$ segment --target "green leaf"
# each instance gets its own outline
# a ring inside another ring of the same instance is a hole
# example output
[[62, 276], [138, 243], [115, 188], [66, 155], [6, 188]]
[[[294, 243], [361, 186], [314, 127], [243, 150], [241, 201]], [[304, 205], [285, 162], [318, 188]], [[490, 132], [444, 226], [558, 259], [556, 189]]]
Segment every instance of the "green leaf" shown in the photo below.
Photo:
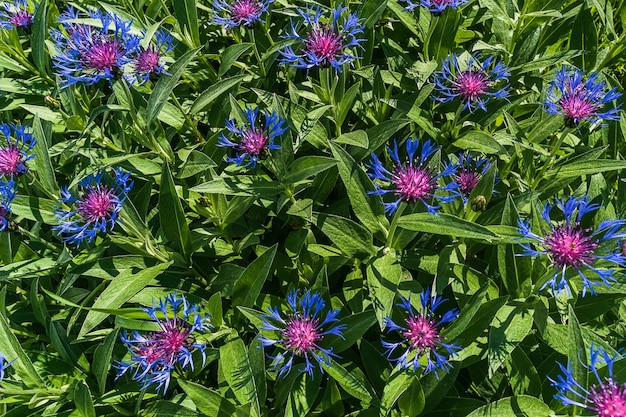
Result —
[[590, 72], [595, 67], [597, 55], [598, 43], [597, 31], [591, 11], [585, 4], [581, 8], [573, 24], [570, 39], [570, 49], [584, 51], [585, 53], [573, 59], [572, 63], [578, 67]]
[[218, 81], [212, 85], [199, 95], [192, 105], [189, 114], [193, 115], [200, 111], [204, 110], [208, 106], [212, 104], [224, 94], [239, 84], [244, 78], [244, 76], [235, 76]]
[[218, 77], [222, 77], [232, 66], [240, 56], [248, 52], [254, 47], [254, 43], [242, 43], [228, 46], [220, 55], [221, 60], [220, 65], [218, 72]]
[[11, 205], [11, 210], [14, 214], [33, 221], [39, 221], [51, 225], [57, 224], [58, 221], [54, 212], [54, 208], [57, 202], [47, 199], [35, 197], [20, 196], [16, 196]]
[[163, 165], [163, 169], [161, 177], [161, 186], [159, 198], [159, 215], [161, 227], [166, 238], [175, 244], [176, 248], [181, 251], [185, 259], [189, 260], [192, 254], [192, 244], [190, 231], [184, 211], [179, 197], [178, 197], [168, 163], [164, 160]]
[[[130, 271], [125, 271], [112, 280], [106, 288], [95, 301], [92, 307], [100, 309], [116, 309], [120, 307], [169, 267], [171, 263], [164, 263], [142, 270], [135, 274]], [[85, 335], [103, 321], [109, 314], [92, 310], [88, 312], [79, 333], [79, 338]]]
[[503, 306], [497, 313], [492, 321], [489, 333], [488, 358], [489, 366], [489, 376], [491, 377], [500, 367], [519, 343], [527, 336], [532, 327], [533, 319], [521, 303], [511, 303]]
[[358, 130], [346, 133], [333, 140], [334, 143], [351, 145], [359, 147], [364, 149], [368, 149], [369, 145], [369, 140], [367, 132], [361, 130]]
[[[588, 353], [582, 333], [580, 325], [571, 304], [568, 304], [568, 325], [567, 352], [569, 368], [572, 372], [573, 377], [581, 386], [586, 387], [587, 385], [588, 371], [586, 367], [588, 363], [587, 353]], [[575, 397], [569, 397], [573, 399]]]
[[441, 16], [432, 20], [430, 32], [425, 42], [426, 43], [430, 59], [440, 61], [446, 57], [450, 51], [454, 49], [455, 45], [455, 39], [460, 20], [460, 12], [447, 6]]
[[381, 399], [380, 414], [383, 417], [389, 414], [400, 397], [412, 384], [412, 381], [417, 379], [415, 374], [401, 370], [393, 373], [389, 378], [383, 390], [383, 395]]
[[485, 240], [491, 242], [498, 239], [498, 236], [487, 228], [476, 223], [465, 220], [453, 215], [442, 213], [435, 215], [429, 213], [424, 212], [420, 213], [416, 213], [403, 216], [398, 220], [398, 226], [408, 230], [451, 236], [457, 238], [465, 238]]
[[397, 291], [398, 285], [402, 277], [402, 268], [394, 250], [390, 250], [389, 252], [375, 260], [367, 268], [367, 282], [369, 289], [370, 296], [381, 331], [385, 328], [385, 319], [390, 316]]
[[48, 60], [46, 54], [46, 47], [45, 42], [48, 32], [48, 18], [49, 4], [48, 0], [41, 0], [37, 6], [33, 20], [32, 33], [30, 37], [32, 54], [33, 60], [37, 68], [42, 75], [47, 74], [48, 66]]
[[490, 135], [484, 132], [477, 130], [471, 130], [452, 143], [453, 145], [461, 149], [474, 151], [490, 155], [506, 155], [508, 154], [505, 148]]
[[251, 195], [266, 198], [270, 198], [283, 192], [284, 188], [280, 183], [250, 176], [239, 176], [235, 177], [217, 178], [216, 179], [203, 183], [189, 189], [199, 193], [220, 194], [238, 196], [249, 196]]
[[311, 378], [306, 372], [298, 372], [296, 380], [294, 384], [290, 385], [290, 391], [285, 410], [285, 417], [293, 417], [306, 416], [309, 412], [314, 404], [316, 399], [320, 393], [320, 387], [322, 378], [319, 374], [315, 374], [315, 378]]
[[261, 379], [253, 371], [248, 351], [242, 340], [237, 338], [221, 347], [220, 348], [220, 365], [223, 375], [238, 401], [242, 404], [252, 403], [255, 415], [260, 416], [260, 406], [262, 402], [259, 394], [264, 390], [265, 379]]
[[366, 256], [375, 254], [376, 250], [373, 245], [373, 238], [370, 232], [358, 223], [343, 217], [328, 214], [314, 213], [313, 218], [314, 223], [347, 257], [355, 257]]
[[200, 45], [199, 26], [199, 22], [197, 12], [196, 0], [172, 0], [172, 4], [175, 16], [180, 26], [182, 31], [187, 30], [191, 36], [194, 46]]
[[11, 281], [19, 279], [39, 277], [46, 274], [57, 267], [57, 263], [55, 260], [48, 258], [42, 258], [38, 259], [31, 259], [23, 261], [15, 262], [0, 268], [0, 281]]
[[159, 400], [149, 403], [145, 410], [141, 410], [139, 417], [205, 417], [205, 415], [175, 403], [170, 400]]
[[337, 161], [331, 158], [318, 156], [306, 156], [297, 159], [290, 165], [285, 176], [283, 177], [282, 181], [283, 183], [292, 184], [300, 181], [324, 171], [338, 164]]
[[196, 383], [179, 379], [178, 384], [194, 403], [199, 411], [209, 416], [220, 417], [228, 417], [236, 415], [236, 408], [234, 404], [216, 392]]
[[548, 172], [549, 175], [555, 175], [557, 179], [572, 177], [578, 177], [584, 175], [590, 175], [602, 172], [626, 169], [626, 161], [622, 160], [606, 159], [602, 159], [598, 160], [590, 160], [580, 161], [580, 160], [565, 164], [559, 167], [555, 167]]
[[350, 395], [358, 399], [367, 404], [374, 402], [375, 400], [370, 393], [374, 391], [364, 379], [358, 378], [356, 372], [350, 372], [345, 368], [334, 360], [335, 359], [330, 358], [330, 364], [322, 363], [322, 366], [326, 373], [332, 378]]
[[398, 406], [403, 416], [412, 417], [416, 417], [423, 411], [425, 404], [425, 397], [419, 379], [414, 378], [411, 382], [407, 390], [402, 394], [398, 400]]
[[105, 393], [107, 376], [111, 366], [113, 349], [118, 339], [118, 329], [115, 329], [106, 336], [104, 340], [96, 349], [94, 353], [94, 357], [92, 367], [92, 371], [98, 384], [100, 395]]
[[44, 129], [43, 125], [39, 117], [35, 116], [33, 123], [34, 134], [37, 139], [37, 142], [33, 149], [33, 151], [36, 157], [28, 163], [38, 174], [39, 181], [43, 187], [45, 192], [49, 195], [59, 196], [59, 189], [48, 151], [51, 144], [51, 137], [52, 129]]
[[[148, 126], [157, 121], [157, 117], [163, 108], [173, 90], [176, 86], [180, 78], [184, 72], [187, 66], [199, 51], [202, 47], [190, 50], [183, 55], [172, 65], [168, 69], [169, 75], [162, 74], [149, 97], [146, 110], [146, 118]], [[195, 0], [176, 0], [173, 4], [185, 4], [189, 3], [193, 4], [193, 10], [195, 10]], [[197, 20], [195, 24], [197, 25]]]
[[216, 167], [217, 165], [212, 159], [202, 152], [192, 150], [187, 157], [184, 164], [178, 173], [176, 177], [182, 179], [190, 177], [199, 173], [207, 171], [210, 168]]
[[345, 325], [347, 329], [342, 332], [342, 337], [331, 335], [325, 336], [325, 340], [327, 340], [328, 345], [333, 347], [333, 352], [338, 354], [355, 345], [371, 327], [376, 321], [376, 317], [374, 313], [371, 309], [365, 311], [360, 313], [350, 315], [341, 319], [337, 325]]
[[96, 417], [96, 413], [93, 402], [91, 392], [88, 386], [85, 382], [81, 381], [76, 384], [74, 394], [74, 401], [76, 405], [77, 410], [85, 417]]
[[277, 250], [278, 244], [276, 244], [268, 249], [248, 266], [236, 282], [233, 291], [232, 302], [234, 306], [239, 306], [252, 307], [255, 303], [270, 272]]
[[478, 408], [466, 417], [545, 417], [553, 414], [549, 406], [538, 399], [530, 396], [516, 396], [505, 398]]

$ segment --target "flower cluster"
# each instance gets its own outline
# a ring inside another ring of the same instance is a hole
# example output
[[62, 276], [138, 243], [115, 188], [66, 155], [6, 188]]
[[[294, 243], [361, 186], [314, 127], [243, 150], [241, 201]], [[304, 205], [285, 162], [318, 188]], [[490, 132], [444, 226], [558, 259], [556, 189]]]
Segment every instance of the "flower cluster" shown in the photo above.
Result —
[[564, 65], [551, 82], [546, 93], [546, 100], [543, 104], [546, 112], [553, 114], [561, 114], [565, 119], [565, 124], [570, 127], [575, 127], [585, 121], [594, 124], [601, 124], [603, 120], [619, 120], [620, 105], [608, 108], [608, 104], [620, 98], [622, 94], [615, 88], [608, 90], [606, 84], [599, 79], [599, 74], [593, 73], [586, 77], [582, 71], [569, 69]]
[[[393, 213], [402, 201], [409, 202], [415, 202], [419, 201], [427, 208], [428, 212], [435, 214], [441, 206], [431, 204], [434, 199], [444, 203], [452, 201], [457, 195], [458, 184], [451, 182], [443, 186], [439, 184], [439, 179], [454, 174], [457, 168], [457, 164], [448, 164], [440, 173], [432, 167], [429, 160], [434, 154], [441, 150], [432, 141], [428, 140], [422, 143], [416, 138], [409, 138], [406, 143], [407, 162], [403, 163], [399, 155], [398, 145], [395, 140], [393, 148], [386, 147], [388, 156], [393, 160], [394, 166], [392, 170], [388, 170], [376, 155], [372, 154], [370, 163], [366, 166], [371, 170], [367, 173], [371, 178], [390, 184], [393, 188], [385, 189], [376, 183], [376, 190], [370, 193], [381, 196], [388, 193], [393, 193], [398, 198], [393, 202], [385, 203], [385, 212]], [[448, 195], [435, 194], [442, 191], [448, 193]]]
[[196, 305], [188, 303], [184, 296], [179, 297], [174, 293], [159, 301], [159, 305], [148, 308], [141, 308], [160, 326], [160, 331], [144, 334], [134, 331], [129, 335], [125, 332], [120, 337], [130, 354], [130, 362], [119, 362], [115, 365], [118, 370], [117, 378], [134, 368], [132, 379], [141, 383], [142, 390], [155, 383], [157, 391], [167, 391], [172, 373], [178, 365], [181, 370], [194, 369], [193, 351], [197, 349], [201, 354], [205, 363], [206, 344], [195, 342], [195, 335], [204, 333], [210, 329], [209, 316], [200, 314]]
[[163, 73], [162, 56], [174, 47], [172, 37], [163, 30], [157, 32], [156, 43], [145, 48], [140, 45], [141, 38], [131, 31], [131, 21], [127, 21], [112, 13], [105, 13], [95, 10], [90, 10], [89, 17], [99, 20], [99, 25], [95, 26], [87, 23], [75, 23], [84, 15], [70, 8], [58, 18], [63, 30], [51, 29], [51, 36], [58, 52], [54, 56], [54, 67], [63, 87], [67, 87], [77, 83], [89, 85], [105, 80], [111, 81], [122, 74], [131, 82], [148, 80], [150, 76]]
[[263, 113], [264, 118], [263, 122], [259, 120], [259, 109], [246, 108], [244, 112], [247, 120], [246, 124], [240, 128], [236, 125], [236, 120], [226, 120], [226, 128], [236, 137], [229, 139], [222, 133], [219, 138], [217, 145], [223, 147], [231, 147], [235, 152], [235, 157], [230, 157], [226, 156], [226, 162], [235, 162], [237, 166], [242, 164], [248, 159], [248, 163], [244, 165], [245, 167], [256, 166], [257, 162], [267, 156], [270, 150], [280, 149], [280, 146], [274, 143], [274, 139], [280, 136], [287, 131], [286, 120], [274, 112], [270, 113], [266, 112]]
[[421, 6], [427, 8], [431, 13], [436, 14], [440, 14], [444, 12], [444, 10], [449, 8], [453, 10], [466, 4], [470, 0], [421, 0], [415, 3], [410, 0], [405, 0], [408, 4], [406, 10], [412, 11], [417, 8]]
[[[626, 258], [618, 241], [625, 236], [620, 229], [626, 224], [625, 220], [604, 220], [596, 227], [586, 227], [581, 224], [584, 216], [599, 209], [599, 205], [590, 203], [585, 195], [579, 198], [571, 197], [567, 201], [558, 200], [553, 204], [545, 203], [542, 215], [545, 224], [540, 224], [541, 235], [534, 233], [529, 220], [519, 220], [519, 231], [524, 239], [528, 239], [533, 243], [520, 243], [524, 250], [519, 256], [536, 256], [547, 255], [554, 270], [553, 276], [539, 289], [542, 290], [549, 285], [555, 294], [565, 289], [570, 296], [571, 277], [566, 273], [570, 270], [575, 270], [582, 280], [583, 297], [588, 289], [591, 294], [595, 294], [594, 287], [600, 283], [590, 279], [589, 273], [600, 278], [606, 286], [610, 286], [610, 281], [615, 281], [614, 275], [616, 271], [606, 266], [626, 266]], [[564, 221], [555, 224], [551, 219], [551, 213], [557, 206], [564, 216]]]
[[330, 365], [330, 357], [338, 357], [333, 351], [333, 347], [327, 348], [320, 346], [325, 336], [330, 335], [342, 336], [345, 325], [336, 325], [339, 310], [330, 310], [323, 315], [326, 305], [320, 294], [306, 290], [299, 296], [297, 290], [291, 290], [287, 296], [287, 302], [290, 310], [286, 314], [279, 311], [278, 307], [268, 307], [267, 313], [261, 316], [264, 325], [263, 330], [276, 332], [275, 339], [265, 335], [259, 338], [264, 347], [276, 346], [284, 350], [275, 356], [268, 355], [273, 361], [273, 369], [278, 371], [279, 377], [288, 374], [292, 367], [296, 357], [303, 357], [305, 361], [305, 366], [301, 371], [306, 372], [313, 376], [314, 361], [322, 368], [322, 364]]
[[[566, 367], [559, 363], [558, 364], [562, 372], [555, 380], [549, 378], [552, 384], [558, 390], [554, 397], [566, 406], [573, 405], [585, 409], [597, 416], [618, 417], [626, 417], [626, 383], [619, 383], [614, 379], [613, 368], [614, 362], [622, 358], [620, 354], [612, 356], [601, 348], [597, 348], [592, 345], [590, 349], [588, 370], [594, 375], [595, 381], [586, 386], [583, 381], [576, 381], [573, 374], [571, 363]], [[602, 377], [600, 372], [604, 364], [606, 368], [606, 376]]]
[[272, 4], [273, 0], [232, 0], [230, 3], [224, 0], [213, 0], [213, 22], [227, 29], [231, 29], [235, 27], [245, 26], [250, 27], [257, 21], [261, 21], [261, 16], [268, 11], [269, 6]]
[[478, 108], [487, 111], [486, 105], [492, 98], [507, 99], [509, 92], [508, 78], [510, 74], [508, 68], [501, 62], [492, 57], [487, 58], [482, 64], [474, 57], [470, 57], [467, 65], [461, 66], [455, 53], [442, 62], [442, 69], [434, 74], [434, 82], [439, 95], [433, 98], [442, 103], [459, 100], [463, 104], [463, 108], [472, 111]]
[[22, 28], [26, 30], [30, 30], [30, 26], [32, 25], [34, 16], [33, 10], [29, 8], [27, 0], [14, 0], [13, 3], [7, 2], [3, 2], [0, 6], [0, 28], [7, 29]]
[[37, 142], [33, 134], [27, 131], [25, 127], [20, 124], [14, 124], [0, 123], [0, 130], [5, 142], [0, 145], [0, 176], [7, 176], [11, 177], [26, 173], [28, 168], [26, 163], [35, 156], [31, 152]]
[[340, 6], [332, 10], [330, 18], [325, 17], [321, 7], [302, 9], [297, 10], [308, 30], [305, 36], [300, 36], [292, 19], [290, 32], [285, 38], [296, 40], [301, 46], [300, 52], [296, 53], [290, 44], [279, 51], [282, 56], [281, 65], [289, 65], [296, 68], [310, 69], [317, 66], [334, 68], [338, 71], [342, 70], [342, 65], [350, 63], [359, 58], [349, 50], [359, 46], [365, 40], [357, 37], [365, 29], [355, 12], [344, 16], [348, 9]]
[[61, 197], [55, 211], [59, 224], [52, 228], [59, 234], [63, 236], [63, 241], [78, 246], [85, 240], [89, 243], [93, 241], [98, 233], [113, 230], [124, 201], [133, 185], [130, 174], [120, 169], [115, 169], [114, 186], [110, 187], [102, 182], [104, 172], [100, 171], [94, 175], [90, 175], [79, 182], [80, 190], [76, 198], [67, 187], [61, 189]]
[[[439, 369], [448, 370], [452, 365], [449, 360], [462, 348], [454, 343], [446, 343], [441, 334], [444, 325], [455, 320], [459, 314], [459, 310], [455, 308], [447, 311], [442, 315], [436, 315], [435, 310], [448, 300], [433, 293], [428, 289], [424, 289], [420, 295], [421, 311], [416, 312], [411, 303], [410, 296], [406, 299], [400, 296], [401, 301], [397, 305], [405, 310], [408, 315], [404, 320], [404, 327], [395, 323], [390, 316], [386, 318], [386, 328], [388, 333], [398, 332], [401, 340], [397, 342], [380, 341], [387, 351], [386, 356], [402, 368], [411, 369], [415, 372], [424, 366], [423, 374]], [[393, 352], [399, 348], [405, 352], [397, 358], [392, 358]]]

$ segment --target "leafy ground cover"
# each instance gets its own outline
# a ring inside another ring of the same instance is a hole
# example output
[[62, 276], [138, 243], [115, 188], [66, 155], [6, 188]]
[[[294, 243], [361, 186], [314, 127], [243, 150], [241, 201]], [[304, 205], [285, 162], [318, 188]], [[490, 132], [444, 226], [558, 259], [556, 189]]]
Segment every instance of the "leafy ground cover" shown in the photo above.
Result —
[[39, 1], [0, 1], [0, 409], [7, 416], [356, 416], [626, 416], [626, 303], [626, 219], [624, 83], [626, 4], [623, 0], [393, 0], [334, 1], [238, 0]]

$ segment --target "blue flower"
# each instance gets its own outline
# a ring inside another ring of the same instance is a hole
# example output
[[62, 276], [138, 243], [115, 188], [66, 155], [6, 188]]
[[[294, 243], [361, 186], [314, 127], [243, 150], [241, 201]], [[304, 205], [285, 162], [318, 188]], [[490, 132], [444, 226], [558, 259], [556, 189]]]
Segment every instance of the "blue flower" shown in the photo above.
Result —
[[53, 58], [53, 62], [56, 73], [61, 78], [61, 84], [63, 88], [79, 83], [89, 85], [96, 83], [103, 79], [110, 81], [123, 73], [123, 68], [133, 60], [135, 53], [139, 51], [140, 41], [139, 37], [131, 33], [131, 22], [125, 20], [114, 14], [91, 10], [89, 17], [99, 20], [101, 27], [82, 23], [74, 23], [74, 19], [78, 19], [82, 16], [71, 7], [58, 18], [63, 30], [51, 29], [50, 33], [57, 51]]
[[146, 82], [152, 77], [162, 74], [167, 74], [164, 69], [165, 65], [162, 59], [164, 55], [170, 51], [175, 47], [174, 40], [170, 33], [165, 30], [161, 29], [156, 32], [155, 38], [155, 42], [150, 44], [146, 49], [140, 45], [132, 59], [131, 68], [125, 75], [125, 78], [132, 84], [136, 82], [142, 84]]
[[364, 27], [357, 15], [353, 13], [342, 18], [343, 14], [348, 11], [347, 7], [342, 9], [341, 5], [332, 11], [332, 15], [330, 19], [323, 17], [323, 13], [320, 7], [296, 10], [304, 20], [304, 24], [308, 29], [306, 35], [300, 36], [292, 19], [290, 33], [284, 38], [297, 40], [301, 47], [300, 53], [296, 53], [291, 46], [286, 46], [278, 52], [282, 55], [280, 65], [288, 65], [298, 68], [309, 69], [316, 66], [330, 66], [342, 72], [342, 65], [352, 62], [359, 58], [350, 51], [351, 48], [360, 47], [364, 40], [356, 36], [364, 31]]
[[[619, 354], [612, 356], [600, 348], [595, 348], [593, 343], [590, 348], [589, 365], [587, 369], [591, 371], [595, 378], [595, 382], [591, 382], [586, 388], [583, 381], [578, 381], [574, 378], [571, 361], [566, 367], [557, 362], [562, 372], [555, 380], [548, 378], [557, 390], [554, 398], [562, 402], [565, 406], [572, 405], [580, 407], [598, 416], [623, 416], [626, 411], [626, 384], [614, 380], [613, 368], [614, 362], [623, 358]], [[606, 371], [602, 370], [606, 366]]]
[[492, 57], [487, 58], [481, 65], [475, 57], [470, 58], [466, 66], [461, 67], [456, 54], [452, 54], [442, 62], [442, 69], [434, 74], [435, 89], [439, 95], [433, 98], [442, 103], [458, 100], [463, 103], [463, 108], [472, 111], [478, 107], [485, 111], [487, 110], [486, 105], [492, 98], [507, 99], [509, 92], [508, 78], [510, 74], [508, 69], [503, 63], [496, 60]]
[[[452, 343], [446, 343], [441, 334], [444, 325], [453, 321], [458, 317], [460, 311], [456, 308], [447, 311], [442, 315], [436, 315], [435, 310], [447, 300], [432, 293], [428, 288], [420, 293], [421, 311], [416, 312], [410, 301], [410, 296], [406, 299], [400, 296], [401, 301], [397, 305], [405, 310], [408, 315], [404, 320], [404, 327], [395, 323], [390, 317], [386, 317], [386, 327], [387, 333], [398, 332], [401, 340], [397, 342], [380, 341], [386, 350], [386, 357], [397, 365], [404, 369], [412, 369], [414, 373], [419, 369], [423, 367], [422, 375], [437, 369], [449, 370], [452, 366], [450, 360], [462, 347]], [[397, 358], [391, 358], [396, 348], [405, 351]]]
[[0, 180], [0, 231], [4, 231], [9, 226], [9, 222], [8, 217], [11, 213], [11, 204], [16, 195], [17, 186], [14, 181], [11, 179], [7, 181]]
[[211, 326], [208, 322], [210, 316], [200, 314], [197, 305], [188, 303], [184, 296], [178, 297], [175, 293], [169, 295], [150, 308], [146, 307], [141, 308], [159, 325], [161, 330], [144, 334], [134, 331], [129, 335], [125, 330], [120, 337], [130, 354], [130, 360], [126, 362], [119, 362], [114, 365], [118, 370], [117, 379], [128, 371], [134, 368], [132, 379], [141, 383], [141, 389], [145, 389], [155, 383], [157, 391], [165, 392], [168, 388], [172, 372], [178, 368], [181, 370], [194, 369], [193, 352], [197, 350], [201, 353], [203, 360], [203, 365], [206, 360], [205, 353], [206, 345], [195, 341], [195, 336], [209, 331]]
[[607, 108], [610, 103], [622, 96], [615, 87], [607, 91], [607, 86], [604, 81], [599, 80], [599, 74], [593, 73], [586, 78], [583, 72], [577, 69], [568, 69], [565, 65], [556, 73], [555, 77], [551, 82], [546, 93], [546, 101], [543, 102], [545, 111], [551, 114], [560, 114], [564, 116], [566, 125], [570, 127], [576, 127], [585, 120], [592, 124], [601, 124], [603, 120], [618, 120], [621, 104]]
[[261, 17], [268, 9], [273, 0], [232, 0], [228, 2], [224, 0], [213, 0], [213, 6], [215, 10], [213, 12], [213, 23], [220, 25], [227, 29], [231, 29], [235, 27], [242, 26], [252, 27], [256, 21], [261, 21]]
[[4, 371], [12, 364], [15, 360], [8, 362], [6, 361], [6, 357], [2, 354], [0, 352], [0, 382], [4, 379], [5, 373]]
[[[395, 166], [391, 171], [387, 170], [376, 155], [372, 154], [370, 163], [367, 165], [369, 177], [391, 184], [392, 188], [384, 189], [376, 183], [377, 190], [369, 193], [381, 196], [387, 193], [393, 193], [398, 197], [396, 201], [389, 203], [384, 203], [386, 213], [393, 213], [402, 201], [411, 202], [421, 201], [430, 213], [435, 214], [441, 206], [431, 204], [432, 200], [436, 199], [443, 203], [452, 201], [459, 194], [456, 190], [458, 184], [452, 183], [442, 186], [438, 183], [440, 178], [454, 174], [456, 170], [456, 164], [449, 164], [438, 174], [430, 165], [429, 158], [441, 149], [429, 140], [423, 142], [420, 152], [420, 141], [416, 138], [409, 138], [406, 143], [407, 162], [403, 163], [399, 155], [397, 142], [395, 140], [393, 149], [387, 146], [386, 151], [393, 161]], [[437, 195], [438, 190], [450, 193], [449, 195]]]
[[330, 357], [338, 357], [333, 351], [333, 347], [327, 348], [321, 347], [320, 343], [326, 335], [335, 335], [343, 338], [342, 333], [346, 326], [333, 324], [338, 321], [339, 310], [329, 310], [324, 317], [323, 312], [326, 305], [320, 294], [306, 289], [300, 297], [297, 290], [291, 290], [287, 296], [287, 302], [290, 310], [286, 314], [278, 311], [278, 307], [268, 307], [268, 313], [261, 316], [264, 325], [261, 330], [276, 332], [275, 338], [260, 336], [260, 340], [265, 347], [276, 346], [285, 351], [273, 356], [268, 355], [273, 361], [273, 369], [278, 371], [279, 377], [289, 373], [296, 357], [304, 357], [305, 367], [300, 372], [306, 372], [313, 378], [314, 360], [322, 371], [322, 364], [330, 366]]
[[410, 0], [405, 0], [408, 4], [406, 10], [412, 11], [416, 8], [421, 6], [427, 8], [431, 13], [436, 14], [440, 14], [447, 8], [455, 9], [462, 6], [466, 4], [470, 0], [420, 0], [418, 4]]
[[20, 124], [9, 123], [11, 124], [0, 123], [0, 132], [4, 138], [6, 143], [0, 145], [0, 176], [15, 176], [26, 173], [28, 169], [26, 163], [36, 155], [30, 153], [37, 142], [32, 133], [26, 131], [25, 127]]
[[226, 128], [236, 136], [231, 140], [226, 137], [223, 133], [219, 137], [217, 145], [223, 147], [230, 147], [234, 149], [236, 153], [235, 157], [226, 157], [226, 162], [235, 162], [237, 166], [242, 164], [249, 158], [249, 162], [244, 167], [254, 166], [255, 167], [258, 161], [266, 157], [269, 150], [280, 149], [280, 145], [274, 144], [274, 138], [278, 137], [288, 130], [285, 119], [273, 112], [270, 114], [264, 111], [264, 122], [258, 121], [258, 109], [246, 108], [245, 113], [247, 120], [247, 124], [240, 128], [236, 127], [236, 120], [226, 120]]
[[89, 243], [93, 241], [98, 233], [112, 231], [118, 219], [118, 215], [127, 196], [133, 185], [133, 181], [129, 178], [131, 174], [120, 169], [115, 169], [114, 187], [111, 187], [102, 183], [103, 172], [99, 172], [94, 175], [90, 175], [79, 182], [80, 190], [77, 197], [73, 196], [66, 186], [61, 189], [61, 197], [55, 211], [59, 224], [52, 227], [59, 235], [63, 235], [64, 242], [78, 246], [85, 240]]
[[14, 0], [12, 3], [8, 2], [2, 2], [0, 10], [0, 28], [5, 29], [22, 28], [29, 30], [33, 22], [33, 17], [34, 13], [32, 9], [29, 8], [27, 0]]
[[452, 177], [457, 190], [462, 196], [466, 204], [470, 195], [483, 176], [492, 165], [492, 161], [486, 158], [480, 157], [475, 158], [470, 153], [464, 152], [458, 153], [458, 163]]
[[[542, 235], [535, 234], [531, 229], [530, 221], [518, 220], [519, 232], [523, 238], [530, 239], [532, 243], [520, 243], [524, 250], [519, 256], [527, 256], [536, 257], [547, 254], [554, 269], [553, 276], [539, 289], [541, 290], [550, 285], [554, 294], [564, 289], [570, 295], [571, 278], [567, 274], [568, 270], [575, 270], [582, 279], [583, 288], [582, 295], [588, 290], [595, 295], [594, 287], [600, 283], [592, 280], [586, 275], [590, 272], [600, 278], [606, 286], [610, 286], [610, 281], [617, 281], [614, 277], [616, 270], [606, 267], [612, 264], [619, 266], [625, 266], [626, 258], [622, 252], [619, 243], [619, 239], [625, 236], [620, 229], [626, 224], [625, 220], [604, 220], [596, 227], [585, 227], [581, 225], [582, 218], [587, 214], [596, 211], [600, 206], [596, 204], [590, 204], [587, 196], [581, 198], [571, 197], [567, 201], [558, 200], [553, 204], [545, 203], [542, 215], [544, 223], [539, 225]], [[563, 213], [564, 221], [555, 224], [551, 219], [550, 215], [555, 206]]]

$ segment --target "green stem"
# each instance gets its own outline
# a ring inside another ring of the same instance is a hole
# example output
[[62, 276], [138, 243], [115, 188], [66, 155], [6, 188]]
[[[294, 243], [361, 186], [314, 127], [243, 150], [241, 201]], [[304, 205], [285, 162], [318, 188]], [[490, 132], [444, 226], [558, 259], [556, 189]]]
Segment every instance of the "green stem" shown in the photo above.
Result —
[[398, 208], [394, 214], [392, 220], [387, 236], [385, 247], [392, 247], [394, 235], [397, 228], [397, 224], [399, 219], [402, 215], [407, 205], [405, 202], [401, 202]]
[[250, 32], [251, 40], [254, 46], [254, 51], [259, 67], [261, 74], [264, 79], [267, 78], [267, 73], [265, 67], [265, 66], [259, 52], [256, 40], [255, 30], [251, 28]]

